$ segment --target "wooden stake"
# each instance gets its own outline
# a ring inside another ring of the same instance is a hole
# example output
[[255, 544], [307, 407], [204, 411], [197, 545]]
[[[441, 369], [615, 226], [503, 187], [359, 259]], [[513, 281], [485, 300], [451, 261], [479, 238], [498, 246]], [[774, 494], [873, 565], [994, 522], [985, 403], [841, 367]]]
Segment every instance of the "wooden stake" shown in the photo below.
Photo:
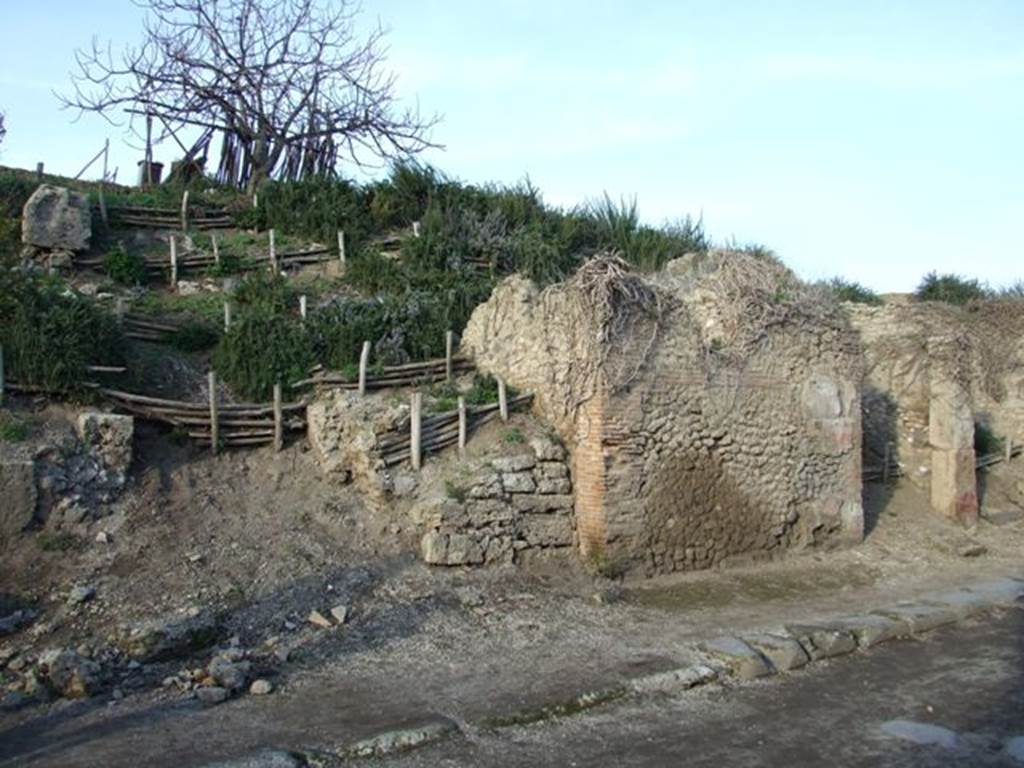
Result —
[[102, 178], [98, 190], [98, 199], [100, 208], [101, 218], [105, 227], [109, 226], [108, 216], [104, 194], [104, 187], [107, 179], [108, 171], [109, 139], [107, 139], [105, 143], [103, 158], [103, 167]]
[[225, 301], [223, 306], [224, 310], [224, 332], [229, 332], [232, 320], [232, 315], [231, 306], [229, 302]]
[[185, 190], [183, 194], [181, 206], [181, 225], [183, 233], [186, 233], [188, 229], [188, 207], [189, 191]]
[[460, 458], [465, 455], [467, 439], [467, 417], [465, 399], [463, 396], [458, 396], [458, 447]]
[[41, 183], [43, 178], [44, 172], [44, 162], [38, 162], [36, 169], [37, 180]]
[[299, 299], [300, 316], [302, 321], [305, 322], [307, 318], [307, 295], [301, 295]]
[[221, 264], [220, 257], [219, 247], [218, 245], [216, 233], [211, 233], [211, 241], [213, 252], [215, 265], [219, 268]]
[[1005, 441], [1006, 445], [1006, 461], [1008, 462], [1012, 459], [1013, 451], [1013, 440], [1011, 436], [1007, 436]]
[[118, 297], [116, 300], [115, 309], [118, 325], [123, 324], [126, 311], [126, 305], [124, 297]]
[[170, 281], [172, 290], [176, 288], [178, 280], [178, 275], [177, 252], [176, 239], [173, 235], [169, 238], [170, 252], [170, 260], [171, 270]]
[[269, 233], [270, 263], [272, 272], [277, 273], [276, 245], [275, 234], [275, 230], [270, 228]]
[[364, 341], [361, 351], [359, 364], [358, 385], [358, 391], [360, 396], [366, 395], [366, 383], [367, 369], [371, 345], [370, 341]]
[[882, 484], [889, 483], [891, 456], [891, 444], [887, 442], [885, 445], [884, 451], [882, 475]]
[[507, 392], [506, 386], [503, 378], [499, 377], [497, 378], [499, 401], [500, 420], [507, 422], [509, 418]]
[[446, 361], [446, 365], [445, 369], [446, 373], [446, 381], [451, 382], [453, 378], [453, 361], [454, 339], [454, 333], [451, 331], [447, 331], [445, 337]]
[[209, 397], [210, 425], [211, 447], [212, 452], [216, 454], [218, 450], [219, 434], [218, 411], [216, 373], [211, 370], [208, 375]]
[[337, 235], [339, 258], [340, 264], [344, 267], [346, 263], [346, 257], [344, 233], [342, 230], [338, 230]]
[[282, 389], [280, 381], [273, 386], [274, 431], [274, 443], [275, 451], [280, 452], [283, 448], [283, 423], [282, 400]]
[[410, 426], [411, 430], [410, 443], [412, 468], [418, 471], [421, 467], [422, 409], [422, 395], [418, 392], [414, 392], [411, 397], [411, 417]]
[[414, 237], [419, 238], [421, 235], [421, 226], [419, 221], [414, 221], [412, 227], [413, 225], [413, 231]]
[[2, 405], [4, 400], [5, 381], [3, 349], [2, 345], [0, 345], [0, 405]]

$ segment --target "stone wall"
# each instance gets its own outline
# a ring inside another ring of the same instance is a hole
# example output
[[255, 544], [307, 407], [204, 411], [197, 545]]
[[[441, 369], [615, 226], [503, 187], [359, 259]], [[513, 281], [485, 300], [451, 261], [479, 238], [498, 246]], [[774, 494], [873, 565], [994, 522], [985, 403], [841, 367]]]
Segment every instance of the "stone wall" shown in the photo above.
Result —
[[846, 310], [863, 343], [865, 359], [864, 414], [864, 458], [868, 466], [881, 466], [887, 445], [907, 478], [931, 494], [933, 507], [939, 515], [970, 525], [978, 516], [973, 444], [975, 423], [983, 425], [999, 436], [1024, 443], [1024, 305], [1020, 302], [987, 302], [966, 308], [928, 302], [904, 302], [875, 307], [847, 305]]
[[535, 555], [564, 552], [574, 544], [573, 498], [571, 481], [564, 448], [552, 440], [539, 438], [532, 440], [528, 450], [483, 461], [457, 484], [451, 480], [447, 481], [446, 498], [421, 503], [412, 514], [427, 529], [421, 541], [421, 553], [425, 562], [438, 565], [471, 565], [508, 563]]
[[22, 531], [44, 525], [50, 529], [71, 530], [109, 513], [109, 505], [116, 500], [126, 486], [133, 453], [134, 421], [132, 417], [98, 412], [84, 412], [77, 415], [73, 432], [66, 427], [47, 431], [22, 443], [0, 445], [0, 544], [11, 541]]
[[[595, 320], [582, 286], [594, 283], [592, 275], [541, 291], [518, 276], [505, 281], [474, 314], [464, 335], [463, 347], [482, 368], [535, 395], [535, 410], [557, 428], [570, 450], [579, 545], [584, 556], [600, 564], [639, 568], [647, 573], [703, 568], [726, 562], [771, 557], [788, 548], [859, 541], [862, 536], [860, 433], [860, 349], [838, 309], [819, 302], [778, 265], [736, 253], [678, 260], [648, 279], [611, 286], [610, 296], [649, 295], [649, 308], [604, 325]], [[607, 338], [607, 328], [627, 329], [622, 336]]]

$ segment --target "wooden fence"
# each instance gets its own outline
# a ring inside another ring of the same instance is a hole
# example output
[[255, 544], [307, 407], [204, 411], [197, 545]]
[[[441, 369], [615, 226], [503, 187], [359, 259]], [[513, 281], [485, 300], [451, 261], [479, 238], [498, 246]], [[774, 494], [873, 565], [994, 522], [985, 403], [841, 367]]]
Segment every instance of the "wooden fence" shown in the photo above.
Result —
[[136, 206], [125, 206], [111, 207], [108, 211], [111, 221], [120, 225], [157, 229], [172, 229], [193, 227], [204, 231], [233, 228], [237, 225], [228, 212], [221, 208], [188, 207], [186, 197], [183, 209], [160, 208]]
[[528, 394], [507, 400], [503, 397], [505, 390], [503, 386], [498, 393], [502, 396], [498, 403], [475, 407], [467, 408], [463, 398], [459, 398], [458, 410], [422, 418], [419, 393], [413, 393], [410, 417], [408, 424], [378, 435], [378, 445], [386, 466], [393, 466], [408, 460], [418, 470], [423, 454], [436, 452], [457, 444], [461, 452], [465, 448], [469, 433], [495, 418], [508, 419], [509, 411], [531, 403], [533, 395]]
[[[147, 255], [142, 261], [150, 279], [167, 276], [172, 287], [176, 286], [180, 273], [209, 270], [221, 265], [221, 254], [215, 234], [212, 238], [213, 249], [211, 253], [203, 252], [178, 254], [178, 240], [173, 236], [169, 239], [167, 256]], [[236, 265], [239, 272], [268, 268], [275, 272], [289, 266], [301, 266], [328, 262], [340, 257], [344, 264], [344, 254], [334, 249], [325, 247], [280, 253], [272, 245], [266, 255], [246, 256]], [[102, 257], [75, 256], [73, 260], [74, 267], [101, 270], [105, 265]], [[339, 240], [344, 236], [339, 232]]]
[[182, 429], [190, 438], [211, 446], [215, 452], [222, 446], [230, 447], [274, 444], [278, 450], [282, 449], [285, 434], [290, 431], [304, 431], [306, 427], [305, 402], [282, 403], [280, 387], [275, 387], [274, 403], [268, 404], [227, 404], [218, 401], [215, 375], [210, 373], [210, 395], [208, 403], [186, 402], [152, 397], [110, 389], [101, 389], [100, 393], [118, 409], [149, 420], [164, 423]]

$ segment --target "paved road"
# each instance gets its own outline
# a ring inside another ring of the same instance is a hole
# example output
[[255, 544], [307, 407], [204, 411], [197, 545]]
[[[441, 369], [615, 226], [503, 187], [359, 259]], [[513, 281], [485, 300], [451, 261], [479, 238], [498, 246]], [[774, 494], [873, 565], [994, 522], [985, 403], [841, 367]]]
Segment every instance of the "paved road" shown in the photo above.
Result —
[[[471, 731], [466, 738], [434, 746], [380, 764], [391, 768], [438, 768], [445, 766], [722, 766], [806, 768], [812, 766], [1003, 766], [1022, 768], [1024, 757], [1018, 762], [1005, 750], [1008, 739], [1024, 736], [1024, 610], [1013, 610], [1000, 617], [933, 633], [923, 640], [895, 642], [798, 673], [730, 690], [711, 689], [659, 701], [626, 705], [550, 723], [495, 732]], [[882, 725], [896, 719], [948, 728], [956, 733], [958, 746], [924, 746], [884, 733]]]

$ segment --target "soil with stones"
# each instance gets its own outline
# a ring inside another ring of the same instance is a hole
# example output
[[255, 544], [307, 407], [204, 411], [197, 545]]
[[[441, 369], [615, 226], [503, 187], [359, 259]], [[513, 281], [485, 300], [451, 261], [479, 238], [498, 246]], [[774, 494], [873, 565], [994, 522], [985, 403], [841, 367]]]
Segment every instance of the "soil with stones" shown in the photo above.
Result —
[[[0, 757], [14, 764], [65, 765], [131, 765], [144, 753], [151, 765], [192, 765], [266, 746], [302, 749], [360, 737], [388, 725], [439, 712], [456, 720], [496, 718], [637, 673], [671, 668], [692, 659], [692, 642], [719, 632], [769, 628], [810, 616], [887, 603], [1019, 569], [1024, 537], [1014, 467], [997, 467], [985, 476], [986, 519], [968, 533], [929, 515], [926, 498], [909, 485], [867, 488], [873, 523], [865, 543], [851, 550], [807, 553], [753, 568], [696, 573], [625, 584], [591, 576], [572, 560], [475, 570], [429, 568], [413, 557], [419, 533], [409, 521], [369, 511], [355, 492], [325, 484], [302, 440], [278, 454], [266, 449], [215, 455], [170, 440], [170, 434], [140, 423], [129, 490], [63, 552], [42, 549], [39, 532], [28, 532], [3, 554], [0, 571], [4, 608], [20, 606], [34, 611], [34, 620], [0, 640], [0, 664], [5, 688], [49, 648], [67, 648], [102, 663], [102, 678], [90, 698], [80, 701], [7, 693], [0, 716]], [[188, 619], [199, 615], [217, 616], [213, 647], [242, 649], [253, 665], [249, 676], [272, 682], [270, 695], [235, 694], [227, 704], [204, 710], [195, 696], [206, 683], [184, 686], [167, 680], [210, 663], [214, 649], [197, 647], [174, 658], [137, 660], [124, 650], [123, 638], [143, 621]], [[75, 587], [93, 590], [85, 600], [72, 597]], [[315, 610], [325, 625], [308, 620]], [[78, 737], [56, 737], [71, 728]], [[344, 607], [342, 621], [330, 611]]]

